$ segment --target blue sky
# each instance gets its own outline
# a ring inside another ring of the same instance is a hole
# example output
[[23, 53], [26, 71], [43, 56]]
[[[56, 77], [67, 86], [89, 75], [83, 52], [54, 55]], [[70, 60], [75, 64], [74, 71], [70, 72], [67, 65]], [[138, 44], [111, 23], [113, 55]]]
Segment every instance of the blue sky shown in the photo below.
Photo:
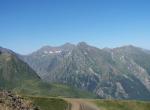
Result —
[[44, 45], [49, 45], [56, 46], [61, 45], [67, 42], [74, 43], [76, 44], [77, 42], [84, 41], [90, 44], [101, 48], [105, 47], [109, 47], [111, 48], [130, 44], [144, 48], [150, 49], [150, 0], [0, 0], [0, 46], [14, 50], [16, 52], [23, 54], [27, 54], [32, 52]]

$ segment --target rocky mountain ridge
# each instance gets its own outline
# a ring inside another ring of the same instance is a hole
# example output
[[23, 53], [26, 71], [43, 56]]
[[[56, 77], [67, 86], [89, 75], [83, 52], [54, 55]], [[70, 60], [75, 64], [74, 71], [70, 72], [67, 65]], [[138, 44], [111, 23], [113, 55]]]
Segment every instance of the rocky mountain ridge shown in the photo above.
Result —
[[52, 83], [52, 82], [65, 84], [70, 85], [74, 87], [81, 88], [87, 90], [96, 94], [102, 98], [106, 98], [129, 99], [150, 99], [150, 56], [149, 51], [136, 47], [130, 45], [118, 48], [110, 49], [100, 49], [89, 45], [84, 42], [82, 42], [76, 45], [70, 44], [65, 44], [66, 49], [62, 46], [58, 47], [52, 47], [46, 46], [35, 52], [27, 56], [23, 56], [23, 60], [29, 64], [38, 74], [43, 80]]

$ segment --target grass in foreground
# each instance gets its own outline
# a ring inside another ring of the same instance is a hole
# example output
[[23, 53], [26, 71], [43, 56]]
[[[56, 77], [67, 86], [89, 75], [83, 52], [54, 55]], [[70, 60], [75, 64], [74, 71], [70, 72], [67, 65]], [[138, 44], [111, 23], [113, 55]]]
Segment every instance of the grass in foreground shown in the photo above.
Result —
[[49, 84], [45, 82], [40, 81], [36, 81], [28, 80], [26, 82], [25, 80], [25, 84], [24, 82], [21, 87], [18, 87], [13, 90], [13, 92], [17, 94], [28, 95], [37, 96], [52, 97], [52, 96], [55, 97], [67, 97], [82, 98], [97, 98], [95, 97], [97, 96], [92, 93], [88, 92], [84, 90], [80, 90], [76, 88], [71, 87], [66, 85], [60, 84]]
[[[150, 110], [150, 102], [142, 101], [132, 101], [124, 100], [126, 101], [120, 100], [101, 100], [97, 99], [99, 100], [94, 99], [84, 99], [83, 101], [85, 100], [85, 102], [87, 101], [91, 101], [93, 103], [101, 110]], [[36, 106], [40, 108], [40, 110], [70, 110], [71, 105], [69, 104], [64, 100], [60, 98], [54, 98], [42, 97], [26, 96], [27, 99], [33, 102], [34, 106]]]
[[150, 110], [150, 102], [136, 101], [128, 101], [114, 100], [95, 100], [97, 101], [92, 101], [102, 110]]
[[69, 105], [67, 102], [62, 99], [58, 98], [51, 98], [37, 97], [27, 97], [27, 99], [31, 100], [36, 107], [37, 105], [40, 109], [41, 110], [67, 110], [67, 109]]

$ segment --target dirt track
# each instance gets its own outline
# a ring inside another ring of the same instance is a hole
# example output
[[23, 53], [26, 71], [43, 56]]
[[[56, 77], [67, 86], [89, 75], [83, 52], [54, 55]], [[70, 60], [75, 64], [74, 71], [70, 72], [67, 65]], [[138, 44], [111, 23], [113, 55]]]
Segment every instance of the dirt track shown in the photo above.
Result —
[[66, 98], [65, 100], [70, 103], [71, 103], [71, 110], [100, 110], [98, 107], [89, 101], [84, 99], [68, 99]]

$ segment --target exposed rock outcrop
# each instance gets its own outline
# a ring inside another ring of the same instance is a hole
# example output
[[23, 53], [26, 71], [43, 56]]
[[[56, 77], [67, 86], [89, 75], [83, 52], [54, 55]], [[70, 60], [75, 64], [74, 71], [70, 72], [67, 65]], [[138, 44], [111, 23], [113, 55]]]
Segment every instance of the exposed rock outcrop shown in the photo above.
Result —
[[34, 106], [31, 101], [25, 99], [19, 96], [13, 94], [12, 92], [8, 91], [4, 91], [0, 92], [0, 110], [41, 110], [39, 108]]

